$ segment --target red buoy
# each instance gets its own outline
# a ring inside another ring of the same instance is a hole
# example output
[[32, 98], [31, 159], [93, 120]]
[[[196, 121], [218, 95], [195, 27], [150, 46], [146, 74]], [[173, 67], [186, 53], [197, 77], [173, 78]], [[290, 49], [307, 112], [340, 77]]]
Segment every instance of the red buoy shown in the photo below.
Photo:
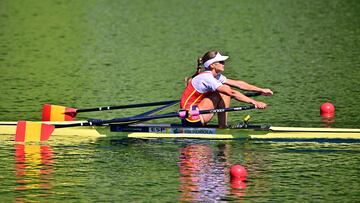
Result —
[[335, 112], [335, 108], [333, 104], [329, 102], [327, 102], [323, 103], [320, 107], [320, 113], [322, 117], [328, 117], [326, 118], [333, 117], [334, 117]]
[[242, 180], [246, 180], [247, 174], [246, 168], [244, 166], [240, 165], [233, 165], [230, 170], [230, 174], [232, 179]]

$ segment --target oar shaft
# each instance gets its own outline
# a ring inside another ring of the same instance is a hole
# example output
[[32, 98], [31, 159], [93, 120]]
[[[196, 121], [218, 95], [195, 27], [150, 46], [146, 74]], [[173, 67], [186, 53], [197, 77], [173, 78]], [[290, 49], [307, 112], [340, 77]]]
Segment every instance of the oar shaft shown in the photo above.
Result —
[[[167, 101], [153, 102], [148, 103], [134, 104], [125, 105], [113, 106], [107, 106], [91, 108], [77, 109], [76, 111], [77, 113], [82, 112], [102, 111], [109, 110], [121, 109], [132, 108], [144, 107], [155, 106], [166, 105], [172, 103], [179, 102], [179, 100], [171, 100]], [[252, 97], [261, 95], [261, 93], [259, 92], [247, 92], [243, 94], [249, 97]]]
[[86, 121], [82, 122], [81, 122], [69, 124], [57, 124], [53, 125], [56, 127], [54, 128], [60, 128], [71, 127], [86, 126], [92, 126], [94, 125], [90, 122]]
[[147, 116], [140, 117], [134, 116], [136, 117], [121, 118], [117, 118], [109, 120], [103, 120], [102, 122], [103, 124], [114, 123], [124, 123], [124, 124], [128, 122], [139, 121], [145, 121], [164, 118], [178, 117], [179, 115], [179, 113], [177, 112], [173, 112], [171, 113], [161, 114], [157, 115]]
[[180, 102], [178, 100], [174, 100], [174, 102], [172, 103], [167, 104], [163, 106], [158, 107], [154, 109], [150, 110], [140, 114], [134, 116], [140, 117], [145, 116], [147, 116], [153, 114], [169, 107], [174, 105]]
[[251, 106], [243, 106], [228, 108], [216, 109], [204, 110], [200, 110], [199, 113], [200, 114], [218, 113], [225, 112], [237, 111], [246, 110], [254, 109], [257, 108], [253, 105], [249, 105]]
[[[124, 122], [124, 123], [128, 122], [139, 121], [144, 121], [157, 119], [166, 118], [176, 117], [180, 117], [180, 113], [178, 112], [174, 112], [170, 113], [156, 115], [139, 117], [135, 116], [136, 117], [121, 118], [117, 118], [109, 120], [103, 120], [98, 123], [104, 124], [113, 123], [120, 123]], [[257, 108], [253, 105], [249, 106], [243, 106], [227, 108], [216, 109], [204, 110], [199, 111], [199, 115], [200, 114], [219, 113], [224, 112], [238, 111], [254, 109]], [[189, 113], [188, 111], [185, 112]]]
[[113, 123], [122, 123], [126, 124], [127, 123], [131, 123], [135, 121], [144, 121], [163, 118], [177, 117], [179, 116], [178, 112], [174, 112], [172, 113], [162, 114], [158, 115], [148, 116], [141, 116], [143, 117], [137, 116], [129, 117], [110, 119], [111, 120], [92, 119], [91, 119], [88, 121], [83, 122], [79, 123], [67, 124], [56, 124], [55, 127], [56, 128], [72, 127], [85, 126], [93, 126], [106, 124]]
[[176, 102], [178, 102], [178, 100], [172, 100], [168, 101], [152, 102], [151, 103], [133, 104], [126, 105], [112, 106], [108, 106], [92, 108], [81, 109], [77, 109], [76, 111], [77, 113], [82, 112], [102, 111], [109, 110], [120, 109], [131, 108], [146, 107], [151, 106], [155, 106], [164, 105]]
[[[182, 117], [180, 112], [175, 112], [163, 114], [155, 115], [137, 116], [121, 118], [117, 118], [108, 120], [92, 119], [86, 122], [70, 124], [59, 125], [55, 125], [56, 128], [68, 127], [83, 126], [93, 126], [106, 124], [113, 123], [121, 123], [125, 124], [130, 123], [136, 121], [136, 122], [143, 121], [166, 118], [177, 117]], [[257, 108], [253, 105], [249, 106], [243, 106], [228, 108], [204, 110], [199, 111], [198, 114], [220, 113], [223, 112], [239, 111], [246, 110], [254, 109]], [[190, 112], [189, 111], [181, 110], [186, 114], [181, 114], [183, 115], [188, 116]]]

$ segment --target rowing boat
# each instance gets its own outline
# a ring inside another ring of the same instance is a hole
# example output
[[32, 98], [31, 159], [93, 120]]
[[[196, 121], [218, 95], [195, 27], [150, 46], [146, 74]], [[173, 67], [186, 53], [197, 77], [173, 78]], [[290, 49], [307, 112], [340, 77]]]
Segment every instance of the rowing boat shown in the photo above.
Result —
[[[166, 101], [162, 102], [117, 106], [111, 108], [125, 108], [147, 106], [160, 105], [165, 103], [166, 105], [157, 108], [135, 116], [116, 118], [106, 120], [96, 119], [90, 119], [86, 121], [53, 121], [33, 122], [29, 121], [9, 122], [0, 122], [0, 134], [15, 134], [15, 142], [46, 141], [51, 137], [57, 137], [50, 135], [85, 136], [101, 137], [98, 131], [99, 127], [110, 126], [111, 132], [125, 132], [127, 137], [134, 138], [150, 139], [157, 138], [184, 138], [207, 139], [294, 139], [298, 140], [325, 139], [360, 140], [360, 129], [330, 128], [314, 128], [292, 127], [276, 127], [268, 125], [254, 125], [249, 123], [250, 116], [245, 117], [243, 122], [228, 128], [222, 129], [215, 125], [208, 125], [204, 127], [185, 127], [178, 124], [149, 124], [143, 123], [151, 120], [177, 117], [184, 118], [191, 116], [197, 116], [201, 114], [242, 111], [247, 110], [256, 109], [255, 105], [203, 110], [181, 110], [174, 112], [152, 115], [155, 113], [171, 106], [179, 101]], [[84, 108], [83, 111], [88, 111]]]
[[290, 139], [299, 140], [322, 139], [337, 139], [360, 140], [360, 129], [330, 128], [314, 128], [292, 127], [276, 127], [268, 125], [239, 124], [229, 128], [221, 129], [214, 125], [211, 125], [203, 127], [186, 127], [176, 124], [134, 124], [130, 125], [114, 124], [110, 124], [110, 130], [113, 132], [129, 132], [128, 137], [145, 139], [162, 138], [183, 138], [206, 139], [268, 139], [272, 140], [277, 139]]
[[[219, 128], [215, 125], [210, 125], [202, 127], [184, 127], [178, 124], [158, 124], [142, 123], [134, 124], [113, 123], [109, 124], [111, 132], [125, 133], [126, 137], [143, 139], [166, 138], [179, 138], [202, 139], [227, 140], [230, 139], [240, 139], [283, 140], [314, 140], [323, 139], [360, 140], [360, 129], [336, 128], [314, 128], [292, 127], [276, 127], [268, 125], [238, 124], [225, 129]], [[80, 126], [82, 127], [56, 128], [52, 134], [52, 140], [54, 140], [67, 137], [67, 138], [80, 139], [80, 137], [95, 138], [103, 137], [106, 136], [99, 133], [99, 128], [107, 128], [103, 126]], [[0, 135], [14, 135], [16, 132], [16, 126], [17, 122], [0, 122]], [[40, 122], [53, 125], [74, 124], [85, 122], [83, 121], [67, 121], [61, 122]]]

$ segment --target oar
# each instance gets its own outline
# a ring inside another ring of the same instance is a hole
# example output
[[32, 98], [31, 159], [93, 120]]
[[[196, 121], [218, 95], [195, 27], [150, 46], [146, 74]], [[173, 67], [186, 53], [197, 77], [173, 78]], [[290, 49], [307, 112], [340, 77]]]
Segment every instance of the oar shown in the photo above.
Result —
[[50, 137], [55, 128], [60, 128], [82, 126], [97, 126], [112, 123], [124, 124], [125, 125], [129, 123], [158, 119], [176, 117], [185, 118], [190, 116], [194, 116], [202, 114], [216, 113], [247, 110], [257, 108], [253, 105], [249, 106], [242, 106], [236, 107], [215, 109], [195, 111], [181, 110], [177, 112], [168, 113], [156, 115], [135, 116], [122, 118], [116, 118], [108, 120], [92, 119], [87, 121], [69, 124], [57, 124], [53, 125], [41, 123], [25, 121], [19, 121], [17, 125], [16, 135], [15, 140], [16, 142], [33, 141], [47, 141]]
[[174, 100], [174, 102], [167, 104], [163, 106], [158, 107], [154, 109], [150, 110], [140, 114], [137, 115], [135, 115], [140, 117], [150, 115], [160, 111], [176, 104], [180, 102], [178, 100]]
[[102, 111], [119, 109], [134, 108], [142, 107], [157, 106], [171, 104], [179, 102], [179, 100], [171, 100], [169, 101], [165, 101], [155, 102], [136, 104], [123, 105], [115, 106], [107, 106], [91, 108], [77, 109], [63, 106], [47, 104], [44, 104], [43, 109], [42, 117], [42, 121], [71, 121], [76, 117], [77, 113], [83, 112], [87, 112]]
[[[42, 121], [73, 121], [77, 114], [77, 113], [86, 112], [102, 111], [109, 110], [121, 109], [132, 108], [144, 107], [155, 106], [165, 105], [173, 103], [175, 104], [180, 101], [178, 100], [169, 100], [171, 101], [166, 101], [154, 102], [146, 103], [134, 104], [115, 106], [107, 106], [91, 108], [77, 109], [63, 106], [47, 104], [44, 104], [43, 109], [42, 117]], [[252, 97], [261, 95], [261, 93], [259, 92], [247, 92], [243, 94], [249, 97]]]
[[62, 127], [83, 126], [91, 126], [96, 125], [94, 126], [112, 123], [122, 124], [126, 124], [131, 123], [135, 121], [137, 122], [158, 119], [176, 117], [185, 118], [191, 116], [196, 116], [202, 114], [216, 113], [227, 112], [236, 111], [247, 110], [257, 108], [253, 105], [250, 106], [243, 106], [227, 108], [214, 109], [206, 110], [199, 110], [201, 111], [195, 110], [191, 111], [185, 110], [181, 110], [177, 112], [148, 116], [139, 117], [137, 116], [134, 117], [118, 118], [107, 120], [91, 119], [86, 122], [82, 123], [66, 124], [60, 125], [56, 125], [56, 127]]

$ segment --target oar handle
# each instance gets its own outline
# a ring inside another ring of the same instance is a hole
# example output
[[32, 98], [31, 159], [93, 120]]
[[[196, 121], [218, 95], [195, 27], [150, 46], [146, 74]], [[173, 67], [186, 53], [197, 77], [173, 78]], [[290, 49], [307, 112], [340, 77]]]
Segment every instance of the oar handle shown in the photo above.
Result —
[[249, 97], [259, 96], [263, 94], [260, 92], [247, 92], [243, 94], [246, 96]]
[[168, 101], [165, 101], [155, 102], [139, 104], [120, 105], [118, 106], [108, 106], [92, 108], [77, 109], [76, 111], [77, 113], [82, 112], [102, 111], [109, 110], [119, 109], [132, 108], [144, 107], [153, 106], [165, 105], [168, 104], [178, 102], [178, 100], [172, 100]]

